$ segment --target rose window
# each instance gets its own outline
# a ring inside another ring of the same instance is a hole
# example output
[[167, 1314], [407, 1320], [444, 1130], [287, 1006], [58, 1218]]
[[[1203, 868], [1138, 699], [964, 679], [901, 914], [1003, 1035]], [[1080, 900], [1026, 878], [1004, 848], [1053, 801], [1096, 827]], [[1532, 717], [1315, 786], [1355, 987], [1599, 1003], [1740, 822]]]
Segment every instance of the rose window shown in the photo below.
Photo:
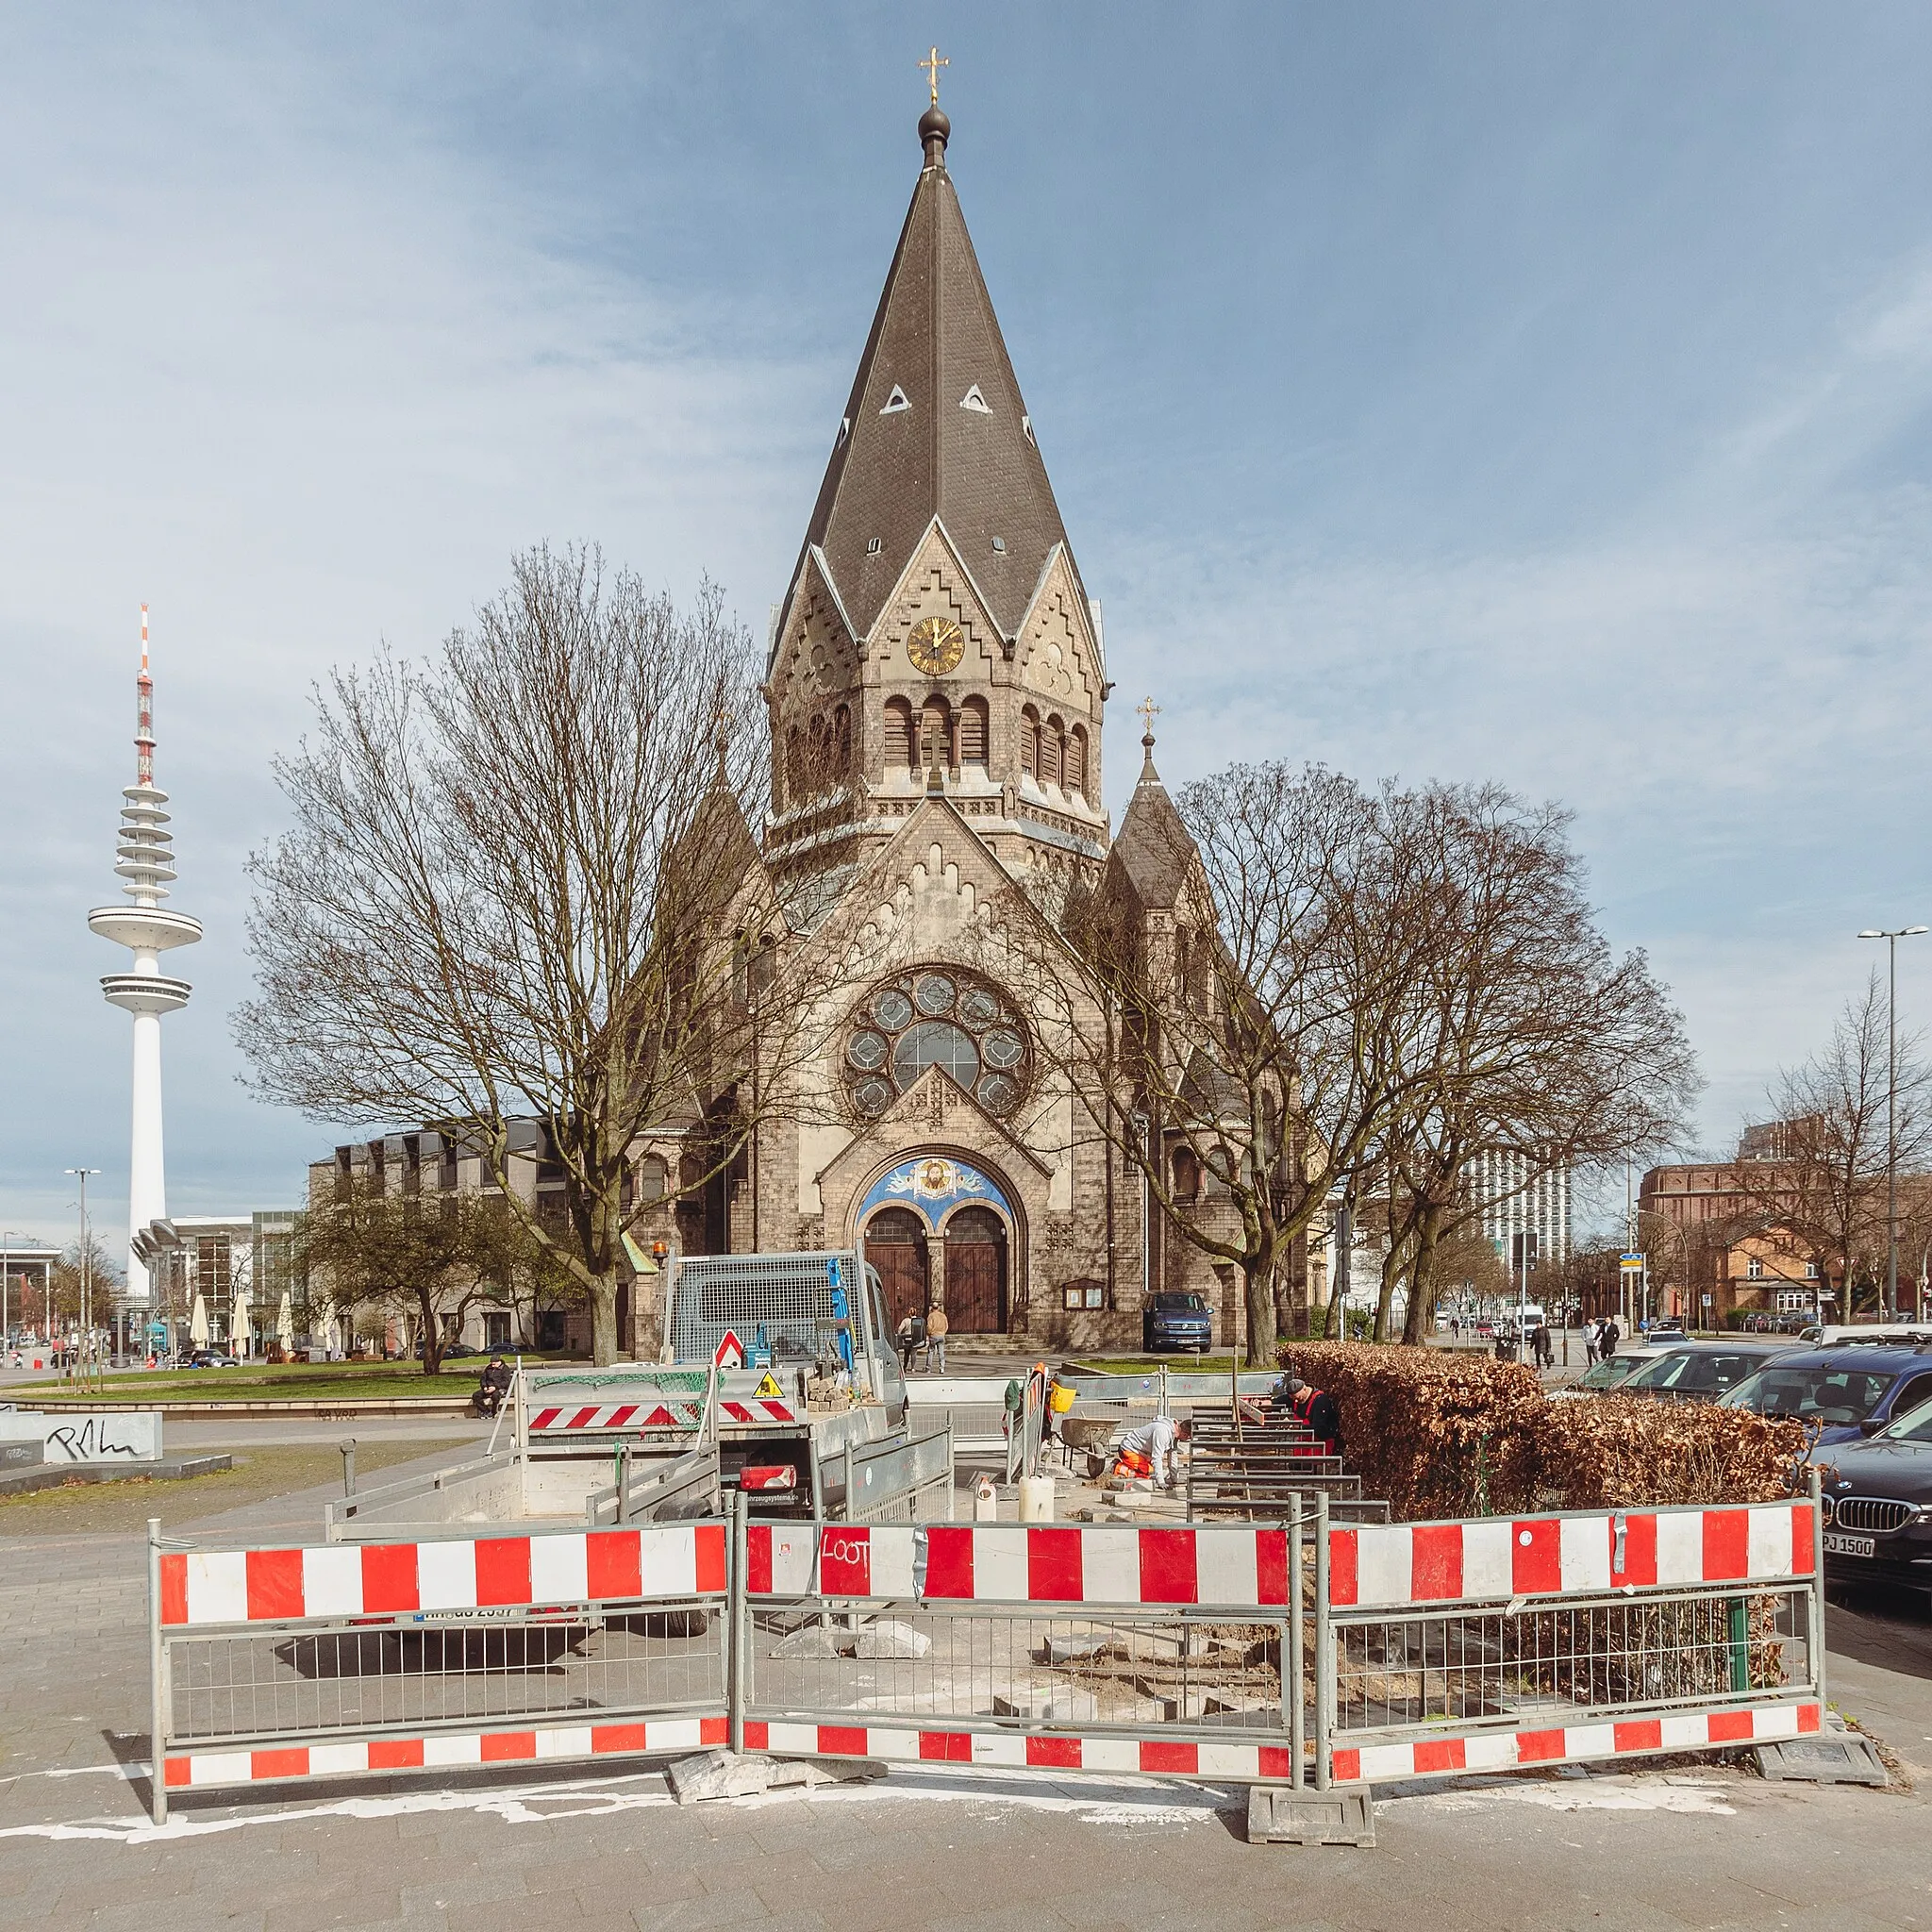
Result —
[[992, 988], [950, 970], [915, 972], [876, 990], [856, 1014], [845, 1052], [850, 1097], [858, 1114], [874, 1119], [886, 1111], [896, 1093], [906, 1091], [935, 1064], [995, 1115], [1009, 1112], [1024, 1091], [1028, 1054], [1023, 1024]]

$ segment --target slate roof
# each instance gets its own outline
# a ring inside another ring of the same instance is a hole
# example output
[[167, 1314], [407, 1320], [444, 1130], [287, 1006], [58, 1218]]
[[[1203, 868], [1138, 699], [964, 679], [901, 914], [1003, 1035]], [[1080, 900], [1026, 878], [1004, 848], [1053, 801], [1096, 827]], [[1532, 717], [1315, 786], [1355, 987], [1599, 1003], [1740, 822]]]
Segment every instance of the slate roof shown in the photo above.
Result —
[[937, 514], [957, 545], [1006, 637], [1015, 637], [1054, 548], [1068, 540], [945, 162], [947, 126], [943, 115], [929, 115], [922, 125], [925, 157], [792, 578], [793, 591], [810, 550], [819, 548], [841, 602], [860, 638], [869, 635], [890, 593]]
[[1124, 874], [1144, 910], [1171, 910], [1178, 902], [1197, 856], [1196, 848], [1155, 766], [1152, 756], [1153, 740], [1143, 737], [1143, 769], [1111, 846], [1108, 864]]

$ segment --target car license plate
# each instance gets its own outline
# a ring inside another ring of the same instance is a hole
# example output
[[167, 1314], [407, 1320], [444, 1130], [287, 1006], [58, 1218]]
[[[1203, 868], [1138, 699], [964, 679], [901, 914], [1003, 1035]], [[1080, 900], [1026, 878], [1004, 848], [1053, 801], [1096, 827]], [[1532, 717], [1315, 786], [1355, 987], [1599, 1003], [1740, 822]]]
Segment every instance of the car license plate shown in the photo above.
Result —
[[1873, 1557], [1875, 1553], [1875, 1541], [1873, 1537], [1828, 1533], [1824, 1538], [1824, 1548], [1827, 1554], [1867, 1557]]

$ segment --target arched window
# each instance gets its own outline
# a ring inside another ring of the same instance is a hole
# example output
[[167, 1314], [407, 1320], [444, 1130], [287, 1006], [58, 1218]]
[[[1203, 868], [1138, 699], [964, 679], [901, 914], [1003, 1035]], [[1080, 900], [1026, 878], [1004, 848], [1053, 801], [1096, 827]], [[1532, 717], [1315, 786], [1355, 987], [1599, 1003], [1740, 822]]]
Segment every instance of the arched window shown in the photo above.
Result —
[[884, 763], [887, 773], [905, 770], [916, 763], [911, 708], [907, 700], [895, 697], [886, 701], [883, 717], [884, 727], [883, 734]]
[[1041, 726], [1038, 712], [1030, 705], [1023, 708], [1021, 733], [1021, 767], [1023, 774], [1038, 777], [1040, 774]]
[[807, 795], [806, 749], [804, 736], [795, 724], [788, 730], [785, 756], [785, 774], [788, 805], [795, 806]]
[[963, 702], [958, 723], [959, 763], [984, 766], [988, 761], [988, 748], [990, 730], [990, 715], [987, 701], [982, 697], [974, 694]]
[[952, 716], [950, 708], [942, 697], [933, 696], [926, 701], [922, 717], [921, 742], [921, 763], [927, 767], [949, 767], [955, 763], [952, 741]]
[[1045, 720], [1040, 738], [1040, 776], [1043, 782], [1058, 786], [1062, 781], [1062, 756], [1064, 741], [1064, 724], [1057, 714]]
[[851, 771], [853, 751], [851, 711], [848, 706], [841, 705], [835, 710], [833, 724], [833, 753], [835, 774], [841, 778], [848, 776]]
[[1070, 791], [1077, 791], [1085, 798], [1088, 782], [1088, 737], [1085, 728], [1077, 724], [1072, 728], [1067, 743], [1065, 787]]
[[1200, 1196], [1201, 1164], [1191, 1149], [1182, 1146], [1174, 1152], [1171, 1162], [1173, 1197], [1178, 1202], [1192, 1202]]

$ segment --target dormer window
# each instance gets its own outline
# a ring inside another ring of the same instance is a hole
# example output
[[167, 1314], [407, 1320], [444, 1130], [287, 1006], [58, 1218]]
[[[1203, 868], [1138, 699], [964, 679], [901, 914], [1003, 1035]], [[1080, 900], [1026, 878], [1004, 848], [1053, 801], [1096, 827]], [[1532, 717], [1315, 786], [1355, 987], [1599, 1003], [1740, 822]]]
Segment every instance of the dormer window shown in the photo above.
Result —
[[882, 415], [910, 410], [910, 404], [901, 386], [894, 382], [885, 404], [878, 412]]
[[978, 385], [974, 382], [962, 397], [959, 404], [960, 409], [990, 415], [991, 411]]

